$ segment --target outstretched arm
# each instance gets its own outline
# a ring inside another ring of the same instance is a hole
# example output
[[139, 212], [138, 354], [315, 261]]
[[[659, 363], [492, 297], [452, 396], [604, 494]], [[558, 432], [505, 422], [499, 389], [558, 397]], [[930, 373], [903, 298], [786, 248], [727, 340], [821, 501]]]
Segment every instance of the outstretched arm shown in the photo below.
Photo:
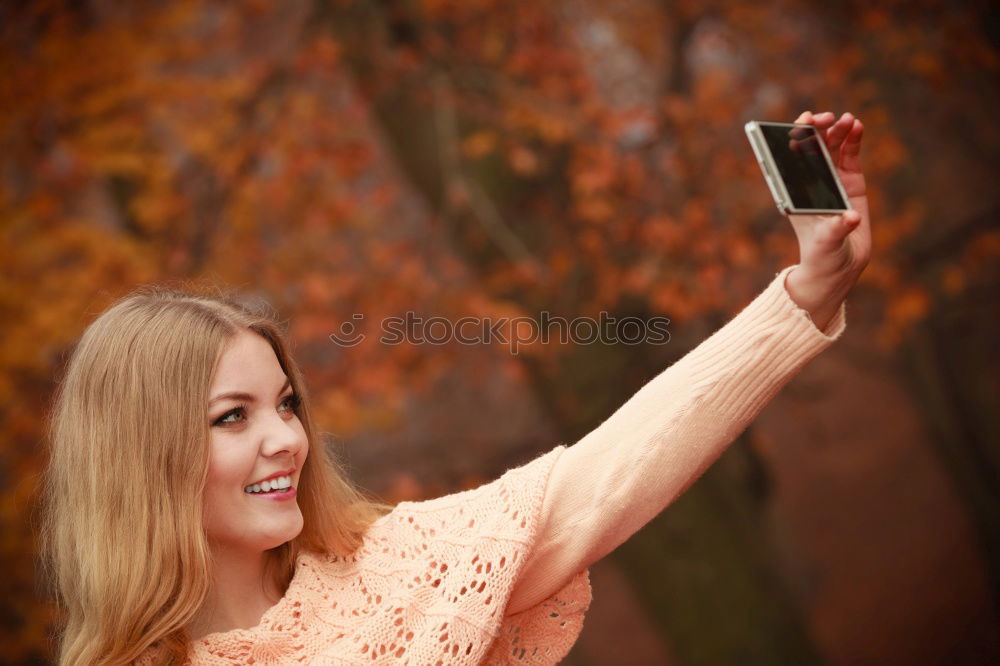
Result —
[[800, 244], [800, 264], [782, 270], [766, 289], [738, 315], [690, 353], [648, 383], [601, 425], [563, 453], [555, 465], [545, 496], [536, 547], [515, 588], [506, 612], [512, 615], [553, 595], [569, 578], [613, 550], [685, 491], [798, 371], [839, 336], [845, 328], [844, 298], [869, 260], [870, 242], [867, 197], [858, 158], [862, 125], [847, 113], [835, 122], [832, 114], [813, 115], [806, 111], [795, 122], [814, 124], [823, 133], [854, 210], [838, 216], [795, 216], [791, 220]]

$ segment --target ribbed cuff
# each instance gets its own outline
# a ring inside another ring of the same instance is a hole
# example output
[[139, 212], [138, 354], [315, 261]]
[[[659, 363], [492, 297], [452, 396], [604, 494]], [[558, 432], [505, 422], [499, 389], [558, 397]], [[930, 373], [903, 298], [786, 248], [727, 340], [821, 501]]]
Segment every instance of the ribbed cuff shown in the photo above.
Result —
[[846, 300], [842, 301], [836, 313], [824, 329], [820, 329], [816, 326], [808, 312], [799, 306], [792, 300], [785, 284], [788, 273], [789, 273], [799, 265], [793, 265], [784, 269], [778, 273], [772, 285], [775, 283], [780, 286], [780, 292], [788, 302], [793, 309], [801, 313], [799, 316], [803, 316], [824, 336], [828, 338], [831, 342], [839, 338], [846, 327]]
[[816, 326], [807, 312], [792, 300], [785, 287], [785, 276], [797, 265], [792, 265], [779, 272], [765, 290], [728, 323], [690, 354], [688, 372], [696, 386], [714, 385], [713, 397], [729, 408], [744, 414], [755, 413], [792, 377], [813, 358], [839, 338], [846, 327], [846, 306], [842, 303], [837, 313], [823, 331]]

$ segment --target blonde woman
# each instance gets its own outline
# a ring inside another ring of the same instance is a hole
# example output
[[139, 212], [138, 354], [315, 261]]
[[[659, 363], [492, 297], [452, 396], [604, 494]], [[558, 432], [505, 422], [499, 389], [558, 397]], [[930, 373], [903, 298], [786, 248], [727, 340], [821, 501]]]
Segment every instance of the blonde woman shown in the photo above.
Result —
[[358, 664], [553, 664], [563, 657], [576, 639], [591, 597], [586, 568], [623, 542], [687, 488], [796, 372], [840, 335], [845, 327], [844, 299], [869, 259], [870, 239], [867, 202], [859, 158], [862, 124], [850, 115], [805, 113], [796, 122], [815, 124], [824, 136], [854, 208], [843, 216], [792, 220], [800, 245], [801, 263], [784, 269], [752, 303], [700, 346], [647, 384], [607, 420], [572, 447], [560, 446], [482, 487], [429, 501], [388, 507], [373, 503], [351, 485], [317, 441], [307, 389], [274, 319], [224, 300], [156, 288], [139, 289], [98, 317], [83, 334], [60, 385], [51, 421], [51, 461], [47, 475], [44, 544], [51, 577], [66, 615], [58, 653], [61, 664]]

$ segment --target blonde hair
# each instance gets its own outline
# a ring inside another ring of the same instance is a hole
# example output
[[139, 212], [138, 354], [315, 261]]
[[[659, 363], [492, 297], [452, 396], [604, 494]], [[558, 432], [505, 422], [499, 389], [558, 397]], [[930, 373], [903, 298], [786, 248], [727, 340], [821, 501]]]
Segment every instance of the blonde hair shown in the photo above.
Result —
[[88, 327], [73, 352], [56, 395], [49, 424], [50, 459], [45, 477], [41, 539], [46, 575], [64, 615], [58, 650], [59, 664], [128, 664], [154, 643], [178, 664], [186, 658], [190, 638], [185, 627], [207, 597], [211, 575], [211, 557], [202, 523], [202, 492], [207, 476], [209, 456], [208, 392], [216, 365], [228, 342], [243, 329], [258, 333], [269, 342], [300, 400], [297, 410], [311, 449], [301, 472], [298, 499], [305, 525], [298, 537], [268, 552], [268, 574], [283, 591], [293, 575], [295, 559], [302, 549], [343, 556], [355, 550], [368, 526], [391, 507], [370, 500], [349, 482], [325, 447], [317, 444], [308, 395], [300, 370], [290, 356], [282, 330], [271, 311], [250, 308], [225, 295], [210, 296], [161, 286], [146, 286], [119, 300]]

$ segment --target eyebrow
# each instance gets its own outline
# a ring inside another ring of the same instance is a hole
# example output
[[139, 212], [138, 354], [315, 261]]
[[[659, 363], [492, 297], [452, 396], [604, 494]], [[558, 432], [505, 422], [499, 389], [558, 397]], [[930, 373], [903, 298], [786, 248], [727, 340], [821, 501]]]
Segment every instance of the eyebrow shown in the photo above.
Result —
[[[219, 401], [226, 399], [238, 400], [253, 403], [257, 400], [254, 395], [243, 392], [234, 391], [220, 394], [212, 398], [208, 404], [211, 405]], [[285, 391], [290, 385], [290, 378], [286, 377], [285, 383], [278, 392], [278, 396]]]

